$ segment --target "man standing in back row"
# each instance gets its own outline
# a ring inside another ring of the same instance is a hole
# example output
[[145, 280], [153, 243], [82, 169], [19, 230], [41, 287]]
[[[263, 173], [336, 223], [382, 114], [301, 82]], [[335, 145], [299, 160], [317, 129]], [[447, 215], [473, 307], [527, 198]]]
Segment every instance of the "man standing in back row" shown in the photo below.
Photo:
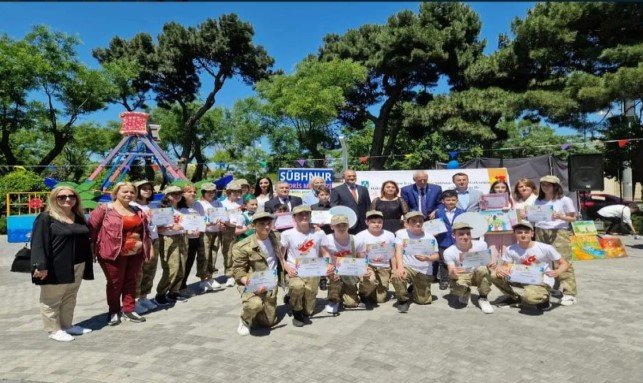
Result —
[[414, 184], [402, 187], [401, 192], [401, 196], [412, 211], [418, 211], [422, 213], [424, 220], [433, 219], [434, 215], [433, 213], [440, 201], [440, 197], [442, 190], [439, 185], [428, 183], [428, 172], [420, 170], [413, 173], [413, 178]]
[[370, 196], [367, 188], [356, 184], [356, 171], [348, 169], [342, 173], [344, 184], [331, 189], [330, 202], [331, 207], [340, 206], [345, 206], [351, 208], [355, 213], [357, 217], [357, 222], [354, 227], [349, 230], [349, 234], [356, 234], [366, 229], [366, 213], [369, 209], [371, 204]]

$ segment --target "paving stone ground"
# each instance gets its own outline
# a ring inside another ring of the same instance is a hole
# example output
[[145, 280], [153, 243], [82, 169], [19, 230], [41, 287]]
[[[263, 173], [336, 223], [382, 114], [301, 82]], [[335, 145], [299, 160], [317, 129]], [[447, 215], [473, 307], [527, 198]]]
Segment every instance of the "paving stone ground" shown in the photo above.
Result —
[[[643, 383], [643, 242], [623, 237], [629, 258], [576, 262], [580, 304], [570, 307], [558, 307], [541, 315], [521, 311], [517, 308], [497, 308], [493, 315], [484, 315], [474, 304], [459, 310], [449, 307], [444, 293], [433, 284], [433, 293], [438, 300], [427, 306], [412, 305], [408, 314], [397, 313], [392, 301], [374, 309], [345, 311], [335, 318], [322, 311], [327, 293], [320, 290], [312, 326], [294, 328], [287, 308], [281, 305], [278, 312], [282, 320], [274, 329], [243, 338], [235, 334], [241, 305], [236, 288], [198, 296], [171, 308], [146, 314], [147, 323], [139, 324], [126, 322], [114, 327], [106, 327], [105, 279], [99, 267], [95, 267], [96, 280], [82, 282], [74, 321], [95, 331], [64, 344], [50, 340], [42, 329], [38, 306], [39, 288], [31, 284], [27, 274], [11, 273], [8, 268], [20, 244], [7, 244], [5, 235], [0, 242], [0, 382], [51, 382], [236, 382], [413, 382], [421, 380], [447, 382], [572, 382]], [[500, 296], [495, 287], [490, 298]]]

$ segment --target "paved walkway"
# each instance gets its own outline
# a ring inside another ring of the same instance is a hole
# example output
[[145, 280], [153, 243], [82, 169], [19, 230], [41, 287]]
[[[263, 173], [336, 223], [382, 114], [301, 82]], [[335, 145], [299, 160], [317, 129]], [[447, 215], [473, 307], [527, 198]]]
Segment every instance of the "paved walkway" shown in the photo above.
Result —
[[[278, 309], [283, 319], [273, 330], [242, 338], [235, 333], [241, 304], [236, 288], [197, 296], [172, 308], [147, 314], [147, 323], [135, 324], [127, 322], [115, 327], [105, 327], [104, 277], [99, 267], [95, 268], [96, 280], [83, 282], [79, 294], [75, 320], [95, 331], [68, 343], [51, 342], [42, 330], [38, 307], [39, 288], [31, 285], [28, 275], [8, 272], [13, 256], [20, 246], [6, 243], [6, 236], [0, 239], [0, 381], [67, 382], [220, 382], [367, 382], [413, 382], [421, 380], [447, 382], [628, 382], [643, 382], [643, 241], [626, 240], [629, 258], [576, 263], [580, 305], [559, 307], [538, 316], [522, 313], [517, 308], [498, 308], [493, 315], [484, 315], [472, 304], [460, 311], [449, 307], [442, 291], [433, 287], [438, 300], [428, 306], [412, 305], [408, 314], [399, 314], [391, 301], [371, 311], [361, 310], [346, 311], [333, 318], [321, 312], [314, 316], [312, 325], [296, 329], [284, 307]], [[318, 310], [322, 310], [326, 291], [318, 295]], [[500, 295], [494, 287], [491, 299]]]

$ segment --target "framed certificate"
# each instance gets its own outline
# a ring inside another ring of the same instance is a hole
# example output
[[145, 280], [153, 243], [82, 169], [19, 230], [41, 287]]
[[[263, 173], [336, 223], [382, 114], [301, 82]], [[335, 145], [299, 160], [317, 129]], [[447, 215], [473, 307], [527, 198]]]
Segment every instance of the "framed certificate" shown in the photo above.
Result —
[[446, 225], [442, 219], [435, 219], [427, 221], [426, 221], [423, 226], [424, 230], [430, 234], [434, 235], [434, 236], [438, 234], [445, 233], [448, 231]]
[[299, 258], [295, 260], [295, 266], [297, 270], [297, 276], [303, 278], [310, 277], [314, 277], [325, 276], [327, 273], [327, 266], [329, 263], [329, 258], [324, 258], [318, 257], [316, 258]]
[[427, 239], [403, 239], [403, 248], [404, 254], [412, 256], [423, 255], [429, 255], [437, 252], [435, 249], [435, 241]]
[[286, 213], [277, 213], [274, 225], [275, 229], [280, 230], [293, 228], [295, 225], [294, 219], [292, 215], [292, 213], [288, 212]]
[[554, 210], [552, 205], [531, 205], [526, 207], [527, 216], [527, 220], [531, 222], [552, 221], [553, 217]]
[[491, 262], [492, 258], [491, 249], [484, 250], [475, 252], [465, 252], [460, 255], [460, 267], [464, 269], [467, 272], [471, 272], [480, 266], [485, 266]]
[[150, 213], [151, 217], [152, 225], [163, 227], [172, 226], [174, 223], [174, 214], [172, 208], [158, 208], [154, 209], [150, 209]]
[[502, 209], [510, 205], [508, 193], [496, 193], [492, 194], [485, 194], [481, 196], [479, 204], [481, 209], [485, 210], [489, 210]]
[[513, 264], [511, 270], [508, 280], [513, 283], [518, 283], [530, 285], [539, 285], [544, 283], [544, 273], [540, 266], [534, 265], [530, 266], [518, 264]]
[[343, 276], [353, 276], [360, 277], [364, 275], [367, 271], [368, 259], [364, 258], [343, 257], [337, 258], [336, 265], [336, 274]]
[[319, 225], [329, 225], [331, 222], [331, 216], [330, 211], [312, 211], [311, 214], [311, 223]]
[[256, 271], [250, 274], [246, 283], [244, 290], [244, 292], [255, 292], [259, 290], [263, 287], [268, 291], [273, 289], [277, 286], [278, 280], [277, 271], [275, 268], [274, 270]]
[[205, 232], [206, 226], [205, 216], [202, 216], [198, 214], [186, 214], [182, 216], [181, 225], [186, 231], [194, 231]]
[[395, 253], [395, 244], [391, 242], [392, 243], [385, 243], [369, 244], [365, 245], [367, 257], [370, 263], [385, 263], [391, 260]]
[[207, 217], [210, 223], [211, 222], [224, 222], [229, 221], [229, 218], [227, 210], [225, 207], [214, 207], [212, 208], [208, 208], [206, 212]]

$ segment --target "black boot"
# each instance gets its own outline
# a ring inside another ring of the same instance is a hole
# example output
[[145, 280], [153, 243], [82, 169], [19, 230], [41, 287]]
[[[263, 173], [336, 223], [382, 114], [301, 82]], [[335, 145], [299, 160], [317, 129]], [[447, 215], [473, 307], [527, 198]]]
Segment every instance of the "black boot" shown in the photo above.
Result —
[[304, 320], [304, 316], [302, 311], [293, 311], [293, 318], [292, 322], [295, 327], [302, 327], [305, 325]]

